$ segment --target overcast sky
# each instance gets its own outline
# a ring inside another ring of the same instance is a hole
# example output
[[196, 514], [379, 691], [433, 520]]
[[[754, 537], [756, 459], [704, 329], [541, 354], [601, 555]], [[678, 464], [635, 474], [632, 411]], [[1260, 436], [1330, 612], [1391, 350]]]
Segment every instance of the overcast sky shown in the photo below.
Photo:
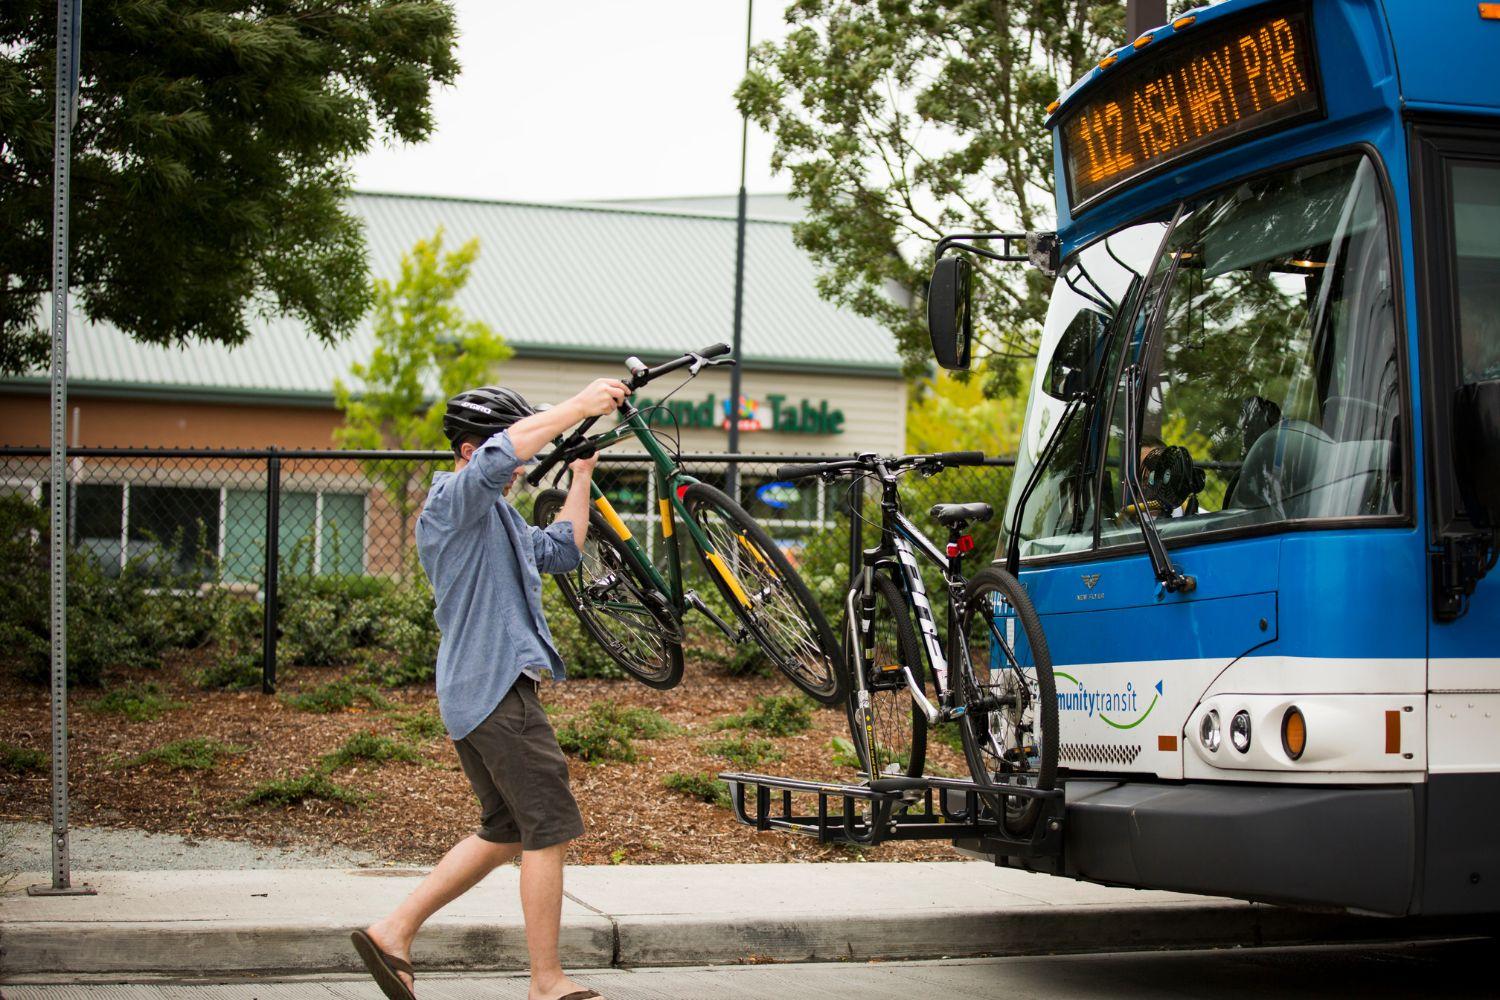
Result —
[[[434, 92], [437, 129], [423, 145], [380, 148], [354, 162], [356, 185], [361, 190], [555, 201], [732, 193], [738, 186], [740, 123], [731, 95], [743, 72], [746, 0], [570, 0], [566, 3], [538, 3], [532, 0], [457, 0], [462, 73], [455, 86]], [[751, 126], [747, 188], [753, 193], [787, 190], [788, 179], [770, 175], [770, 139]], [[754, 40], [782, 37], [784, 0], [756, 0]]]

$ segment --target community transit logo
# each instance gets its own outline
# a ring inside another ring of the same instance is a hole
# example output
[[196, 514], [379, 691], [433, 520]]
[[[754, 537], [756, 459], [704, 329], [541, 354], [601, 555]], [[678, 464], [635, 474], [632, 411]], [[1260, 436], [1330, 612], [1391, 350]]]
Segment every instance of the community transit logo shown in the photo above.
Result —
[[1131, 729], [1141, 724], [1151, 713], [1163, 693], [1163, 679], [1154, 684], [1154, 693], [1143, 711], [1140, 706], [1141, 695], [1130, 680], [1126, 682], [1123, 689], [1105, 690], [1092, 689], [1071, 674], [1055, 670], [1054, 675], [1059, 681], [1071, 682], [1073, 689], [1059, 689], [1056, 694], [1059, 712], [1083, 713], [1088, 718], [1097, 717], [1106, 724], [1117, 729]]

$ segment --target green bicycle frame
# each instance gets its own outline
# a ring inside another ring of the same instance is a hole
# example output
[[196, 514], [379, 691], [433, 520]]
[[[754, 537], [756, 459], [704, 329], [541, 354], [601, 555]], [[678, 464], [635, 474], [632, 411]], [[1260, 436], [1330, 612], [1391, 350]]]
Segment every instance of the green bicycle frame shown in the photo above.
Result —
[[620, 407], [622, 418], [616, 426], [592, 439], [594, 450], [600, 451], [632, 435], [639, 440], [652, 461], [658, 487], [659, 507], [664, 541], [668, 554], [668, 577], [664, 578], [596, 483], [590, 485], [593, 503], [621, 540], [627, 552], [643, 575], [670, 602], [680, 618], [686, 612], [686, 598], [676, 524], [684, 524], [694, 543], [703, 551], [707, 560], [723, 577], [730, 589], [746, 605], [750, 604], [742, 585], [719, 556], [703, 530], [689, 515], [679, 495], [679, 489], [700, 481], [685, 473], [675, 459], [647, 428], [639, 411], [627, 399]]

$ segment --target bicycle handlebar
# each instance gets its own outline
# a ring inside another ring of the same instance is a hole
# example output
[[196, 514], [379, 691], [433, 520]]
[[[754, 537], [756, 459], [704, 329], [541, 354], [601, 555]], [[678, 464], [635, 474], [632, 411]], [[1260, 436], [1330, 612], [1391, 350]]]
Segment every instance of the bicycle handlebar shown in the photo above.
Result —
[[[626, 383], [633, 391], [664, 375], [692, 366], [694, 375], [705, 364], [730, 353], [732, 347], [723, 343], [716, 343], [654, 367], [648, 367], [637, 358], [631, 357], [625, 362], [632, 375]], [[528, 484], [535, 486], [562, 461], [582, 457], [585, 451], [580, 445], [584, 444], [584, 436], [601, 417], [595, 416], [585, 419], [568, 437], [557, 439], [555, 446], [526, 477]], [[716, 364], [736, 364], [731, 359]]]
[[892, 471], [909, 467], [930, 466], [935, 471], [952, 466], [967, 466], [982, 465], [986, 457], [982, 451], [959, 451], [883, 458], [871, 455], [818, 463], [779, 466], [775, 475], [780, 479], [794, 480], [818, 476], [834, 476], [851, 470], [874, 471], [881, 469]]

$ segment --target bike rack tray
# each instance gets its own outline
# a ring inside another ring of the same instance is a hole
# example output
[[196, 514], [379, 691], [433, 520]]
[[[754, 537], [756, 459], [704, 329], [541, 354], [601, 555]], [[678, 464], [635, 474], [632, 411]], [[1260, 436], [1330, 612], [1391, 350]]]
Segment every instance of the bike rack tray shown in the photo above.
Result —
[[[1064, 815], [1062, 789], [1043, 790], [1022, 786], [1006, 787], [1002, 795], [1043, 800], [1040, 814], [1029, 836], [1016, 836], [1007, 831], [984, 803], [997, 793], [965, 779], [934, 777], [902, 780], [900, 789], [876, 789], [867, 784], [838, 784], [760, 774], [725, 772], [717, 776], [728, 784], [736, 821], [760, 830], [781, 830], [814, 837], [821, 842], [870, 846], [893, 840], [978, 840], [997, 857], [1029, 858], [1055, 857], [1061, 853]], [[815, 795], [816, 808], [807, 800]]]

